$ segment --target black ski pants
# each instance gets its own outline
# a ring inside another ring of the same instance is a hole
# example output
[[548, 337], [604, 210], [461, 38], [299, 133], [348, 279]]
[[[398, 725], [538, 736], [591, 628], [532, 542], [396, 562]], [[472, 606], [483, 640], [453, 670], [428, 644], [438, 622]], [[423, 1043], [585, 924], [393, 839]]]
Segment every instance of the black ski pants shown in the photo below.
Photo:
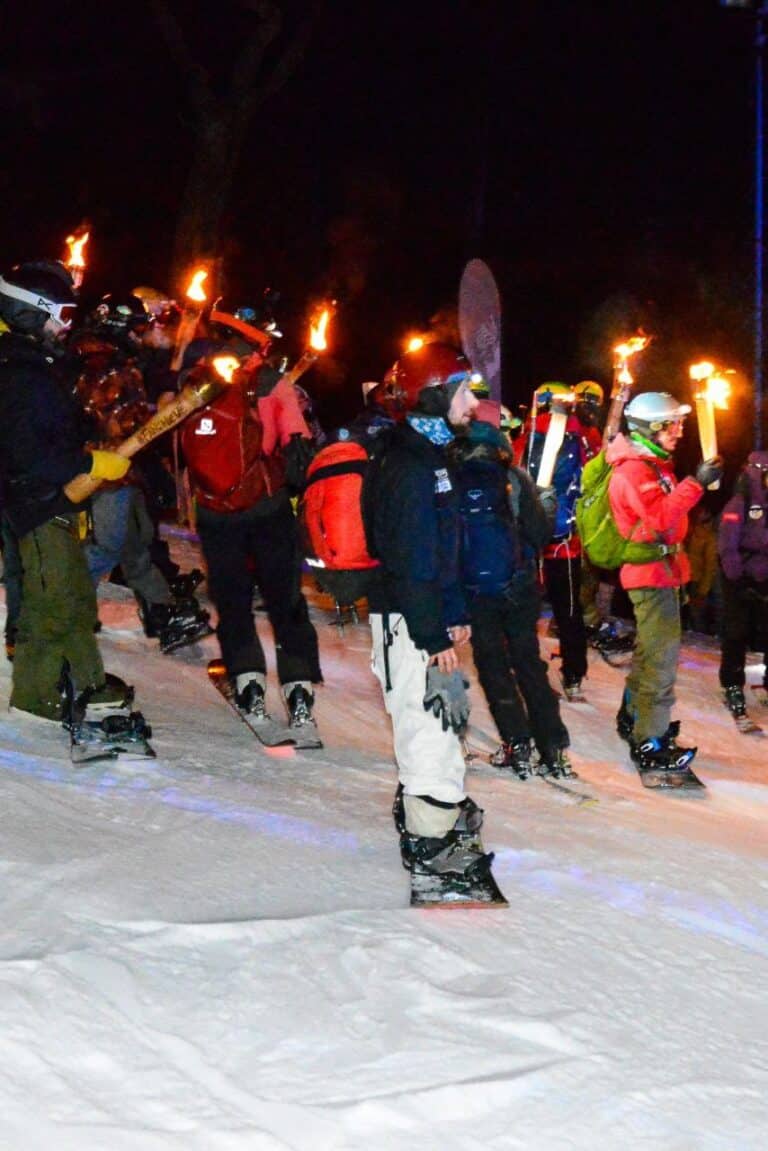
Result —
[[266, 672], [265, 655], [255, 627], [252, 605], [255, 585], [260, 589], [275, 638], [277, 673], [281, 684], [302, 681], [321, 682], [317, 634], [311, 622], [300, 584], [301, 573], [295, 520], [287, 494], [283, 493], [244, 511], [221, 513], [202, 507], [198, 509], [197, 526], [208, 571], [208, 587], [219, 616], [217, 631], [224, 663], [231, 678], [248, 671]]
[[549, 681], [546, 664], [540, 657], [537, 629], [540, 602], [536, 586], [531, 582], [528, 596], [511, 599], [500, 596], [477, 595], [470, 603], [473, 654], [480, 682], [503, 742], [513, 742], [532, 737], [539, 752], [544, 755], [570, 744], [568, 732], [560, 717], [558, 698]]
[[768, 599], [768, 586], [764, 589], [762, 597], [757, 588], [751, 588], [738, 581], [733, 581], [722, 575], [722, 585], [721, 658], [719, 672], [720, 685], [724, 688], [731, 686], [745, 687], [745, 667], [747, 652], [754, 645], [755, 650], [762, 649], [765, 668], [764, 681], [768, 687]]
[[580, 681], [587, 675], [587, 648], [586, 633], [580, 599], [581, 595], [581, 559], [577, 558], [544, 558], [543, 563], [543, 575], [546, 592], [559, 633], [562, 677], [567, 682]]

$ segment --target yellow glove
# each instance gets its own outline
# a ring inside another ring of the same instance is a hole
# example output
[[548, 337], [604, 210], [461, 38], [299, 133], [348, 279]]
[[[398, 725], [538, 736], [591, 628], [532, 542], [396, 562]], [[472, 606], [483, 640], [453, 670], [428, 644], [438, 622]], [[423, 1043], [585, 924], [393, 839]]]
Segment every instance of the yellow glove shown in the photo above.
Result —
[[92, 478], [100, 480], [113, 481], [121, 479], [127, 472], [131, 465], [131, 460], [113, 451], [91, 449], [92, 465], [89, 473]]

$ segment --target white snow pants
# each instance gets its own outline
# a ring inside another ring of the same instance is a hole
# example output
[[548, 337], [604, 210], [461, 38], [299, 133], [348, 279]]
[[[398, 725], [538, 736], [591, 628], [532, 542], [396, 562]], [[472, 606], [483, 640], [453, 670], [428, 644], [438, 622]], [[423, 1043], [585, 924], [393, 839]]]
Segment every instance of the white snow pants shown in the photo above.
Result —
[[385, 638], [382, 615], [373, 613], [369, 617], [372, 633], [372, 669], [382, 687], [386, 709], [392, 721], [395, 754], [400, 780], [407, 795], [428, 795], [442, 802], [456, 804], [465, 798], [464, 783], [465, 765], [459, 739], [451, 729], [443, 731], [441, 720], [423, 707], [429, 656], [425, 651], [416, 647], [410, 637], [405, 619], [395, 612], [388, 616], [391, 645], [386, 649], [391, 690], [386, 690]]

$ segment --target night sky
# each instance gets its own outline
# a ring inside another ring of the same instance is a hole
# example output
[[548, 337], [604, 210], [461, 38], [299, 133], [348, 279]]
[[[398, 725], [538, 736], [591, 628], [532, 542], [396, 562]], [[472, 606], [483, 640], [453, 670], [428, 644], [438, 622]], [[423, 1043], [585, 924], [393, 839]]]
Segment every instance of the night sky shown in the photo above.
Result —
[[[645, 380], [683, 394], [687, 359], [704, 351], [749, 372], [751, 363], [753, 86], [752, 17], [709, 0], [606, 0], [602, 3], [434, 0], [394, 5], [326, 0], [302, 67], [256, 116], [229, 211], [223, 250], [226, 298], [233, 304], [253, 301], [270, 284], [282, 292], [287, 338], [296, 342], [308, 301], [329, 290], [341, 299], [331, 371], [313, 382], [327, 419], [357, 407], [361, 380], [379, 377], [397, 356], [403, 335], [455, 301], [463, 263], [472, 255], [488, 258], [502, 291], [505, 331], [505, 399], [521, 403], [543, 378], [610, 380], [610, 341], [642, 324], [657, 337], [644, 362]], [[89, 291], [98, 292], [139, 282], [167, 285], [175, 213], [194, 145], [183, 87], [147, 4], [33, 3], [6, 8], [1, 20], [3, 146], [0, 261], [61, 252], [61, 239], [84, 217], [94, 225]], [[253, 17], [231, 0], [209, 5], [177, 2], [195, 49], [220, 83]], [[309, 6], [285, 3], [288, 25]]]

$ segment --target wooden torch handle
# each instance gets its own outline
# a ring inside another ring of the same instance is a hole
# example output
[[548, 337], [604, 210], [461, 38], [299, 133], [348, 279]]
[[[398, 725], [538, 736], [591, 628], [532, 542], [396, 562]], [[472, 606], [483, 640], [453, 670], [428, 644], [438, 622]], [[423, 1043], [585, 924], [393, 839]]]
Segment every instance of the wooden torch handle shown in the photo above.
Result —
[[[156, 438], [177, 426], [193, 412], [210, 403], [225, 387], [223, 379], [207, 378], [185, 386], [174, 401], [156, 413], [129, 437], [112, 450], [129, 459]], [[84, 472], [76, 476], [63, 487], [64, 493], [72, 503], [81, 503], [92, 495], [104, 481]]]

